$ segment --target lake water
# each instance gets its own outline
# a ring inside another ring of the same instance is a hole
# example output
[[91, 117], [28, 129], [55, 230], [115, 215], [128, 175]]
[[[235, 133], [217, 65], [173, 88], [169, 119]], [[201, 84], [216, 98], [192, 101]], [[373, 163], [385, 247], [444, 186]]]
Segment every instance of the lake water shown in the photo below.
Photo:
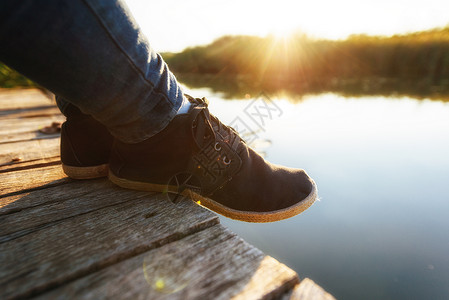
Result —
[[296, 270], [301, 278], [309, 277], [339, 299], [449, 299], [449, 103], [407, 98], [365, 97], [347, 98], [334, 94], [312, 95], [293, 100], [286, 96], [266, 95], [276, 103], [271, 118], [265, 118], [263, 126], [259, 126], [245, 113], [254, 105], [258, 95], [246, 95], [246, 99], [226, 99], [208, 89], [186, 89], [193, 96], [206, 96], [210, 101], [210, 111], [226, 123], [235, 122], [237, 117], [256, 132], [255, 146], [271, 162], [305, 169], [317, 183], [320, 200], [304, 213], [287, 220], [266, 224], [251, 224], [220, 218], [223, 224], [263, 251]]

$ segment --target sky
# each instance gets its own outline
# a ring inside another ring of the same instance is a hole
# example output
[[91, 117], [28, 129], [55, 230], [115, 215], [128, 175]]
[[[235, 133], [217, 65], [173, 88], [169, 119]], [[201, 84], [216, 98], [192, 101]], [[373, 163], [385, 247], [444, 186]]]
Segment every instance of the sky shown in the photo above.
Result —
[[338, 0], [310, 0], [306, 1], [280, 0], [267, 1], [263, 0], [163, 0], [159, 1], [149, 0], [126, 0], [127, 4], [149, 40], [152, 47], [158, 52], [169, 51], [175, 52], [180, 51], [189, 46], [207, 44], [221, 36], [243, 34], [265, 36], [270, 34], [287, 35], [292, 32], [302, 32], [313, 37], [335, 39], [343, 39], [352, 34], [389, 35], [411, 32], [449, 25], [449, 0]]

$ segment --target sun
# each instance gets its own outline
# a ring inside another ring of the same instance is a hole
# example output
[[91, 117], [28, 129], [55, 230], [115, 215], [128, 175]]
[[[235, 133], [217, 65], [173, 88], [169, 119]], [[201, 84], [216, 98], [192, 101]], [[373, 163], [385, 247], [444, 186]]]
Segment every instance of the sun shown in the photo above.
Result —
[[282, 18], [282, 16], [278, 16], [275, 21], [276, 22], [273, 22], [268, 30], [269, 34], [280, 40], [285, 40], [290, 38], [297, 30], [297, 28], [291, 19], [287, 18]]
[[278, 28], [276, 29], [271, 31], [271, 33], [276, 39], [281, 40], [286, 40], [290, 38], [293, 34], [294, 32], [295, 31], [289, 28]]

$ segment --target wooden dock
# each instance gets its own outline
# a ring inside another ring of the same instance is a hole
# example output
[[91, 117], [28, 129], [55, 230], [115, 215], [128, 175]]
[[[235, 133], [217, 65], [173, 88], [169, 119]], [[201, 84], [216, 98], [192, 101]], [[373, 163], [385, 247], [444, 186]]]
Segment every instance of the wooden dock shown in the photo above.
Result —
[[0, 90], [0, 299], [21, 299], [26, 298], [49, 299], [291, 299], [335, 299], [310, 279], [301, 280], [294, 271], [250, 245], [221, 225], [217, 215], [187, 199], [175, 204], [168, 201], [166, 195], [121, 189], [105, 179], [75, 181], [66, 177], [62, 170], [59, 157], [59, 134], [52, 123], [65, 121], [53, 102], [38, 90]]

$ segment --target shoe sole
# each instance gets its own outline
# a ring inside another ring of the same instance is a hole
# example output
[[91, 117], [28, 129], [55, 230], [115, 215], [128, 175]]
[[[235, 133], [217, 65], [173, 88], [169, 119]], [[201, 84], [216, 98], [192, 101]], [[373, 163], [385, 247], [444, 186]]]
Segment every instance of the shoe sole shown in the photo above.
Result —
[[69, 177], [73, 179], [92, 179], [96, 178], [107, 177], [108, 175], [108, 164], [104, 164], [95, 166], [83, 167], [70, 166], [68, 165], [62, 164], [62, 167], [65, 174]]
[[[295, 205], [287, 208], [270, 212], [253, 212], [236, 210], [225, 206], [209, 198], [203, 196], [191, 190], [187, 189], [182, 192], [181, 195], [191, 198], [194, 202], [226, 217], [236, 220], [254, 223], [260, 223], [280, 221], [297, 215], [308, 209], [317, 199], [317, 188], [315, 183], [312, 179], [312, 190], [307, 197]], [[120, 187], [135, 190], [164, 193], [171, 192], [175, 193], [177, 190], [177, 186], [172, 186], [133, 181], [118, 177], [109, 170], [109, 180]]]

